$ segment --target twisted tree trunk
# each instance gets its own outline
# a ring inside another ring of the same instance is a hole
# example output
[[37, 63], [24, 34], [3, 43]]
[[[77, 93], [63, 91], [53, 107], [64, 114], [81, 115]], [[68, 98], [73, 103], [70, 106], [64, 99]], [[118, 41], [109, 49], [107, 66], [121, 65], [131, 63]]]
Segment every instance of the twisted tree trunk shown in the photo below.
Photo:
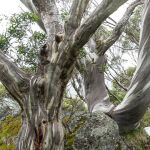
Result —
[[102, 56], [97, 58], [95, 62], [91, 63], [92, 62], [87, 62], [87, 66], [86, 69], [88, 70], [87, 73], [84, 74], [84, 78], [85, 94], [85, 99], [88, 105], [88, 108], [90, 112], [100, 111], [105, 112], [109, 112], [114, 106], [110, 101], [109, 94], [108, 96], [107, 90], [105, 86], [104, 74], [104, 70], [105, 60], [104, 55]]
[[[105, 53], [118, 39], [124, 30], [125, 27], [130, 17], [133, 13], [136, 7], [144, 2], [140, 1], [142, 0], [137, 0], [130, 4], [125, 13], [121, 19], [116, 25], [109, 37], [106, 40], [101, 38], [101, 37], [97, 39], [92, 39], [88, 42], [88, 46], [89, 48], [92, 52], [90, 58], [91, 56], [93, 60], [90, 60], [86, 59], [86, 66], [85, 66], [87, 71], [85, 72], [84, 77], [85, 97], [86, 103], [87, 101], [88, 108], [90, 112], [99, 111], [105, 112], [107, 113], [113, 109], [115, 107], [114, 106], [110, 101], [110, 99], [105, 85], [104, 76], [104, 68], [105, 62], [104, 57]], [[95, 54], [94, 57], [92, 56], [93, 52]]]

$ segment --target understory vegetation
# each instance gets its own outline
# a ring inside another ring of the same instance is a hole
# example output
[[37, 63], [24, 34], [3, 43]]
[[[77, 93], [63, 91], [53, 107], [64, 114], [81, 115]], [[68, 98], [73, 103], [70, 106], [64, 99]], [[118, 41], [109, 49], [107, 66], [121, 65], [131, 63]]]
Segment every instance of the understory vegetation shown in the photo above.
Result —
[[[149, 150], [150, 148], [150, 139], [144, 130], [144, 126], [145, 127], [149, 126], [150, 122], [150, 109], [148, 109], [143, 118], [141, 121], [140, 127], [136, 130], [126, 133], [122, 134], [121, 137], [122, 139], [125, 143], [127, 147], [127, 150]], [[18, 116], [14, 116], [8, 115], [7, 117], [3, 118], [0, 122], [0, 150], [13, 150], [16, 137], [17, 137], [17, 134], [21, 126], [21, 119], [20, 115]], [[65, 130], [65, 150], [72, 150], [72, 146], [74, 139], [75, 134], [76, 136], [76, 132], [82, 125], [86, 120], [86, 117], [81, 116], [81, 114], [79, 113], [71, 116], [67, 116], [62, 119]], [[74, 115], [76, 115], [76, 120], [74, 119]]]

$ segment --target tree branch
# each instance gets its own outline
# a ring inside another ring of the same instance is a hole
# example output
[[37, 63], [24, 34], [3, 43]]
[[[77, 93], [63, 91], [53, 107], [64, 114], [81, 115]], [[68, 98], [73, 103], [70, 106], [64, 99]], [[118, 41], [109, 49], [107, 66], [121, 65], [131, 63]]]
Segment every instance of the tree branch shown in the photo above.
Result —
[[94, 33], [97, 29], [102, 23], [107, 18], [123, 4], [128, 0], [111, 0], [113, 1], [107, 0], [103, 0], [101, 4], [98, 7], [91, 15], [88, 19], [86, 19], [82, 25], [78, 27], [74, 34], [66, 38], [66, 39], [70, 39], [67, 41], [65, 40], [60, 44], [59, 49], [61, 51], [58, 59], [57, 62], [59, 65], [60, 63], [59, 68], [64, 68], [61, 73], [61, 77], [66, 83], [70, 79], [72, 71], [76, 61], [78, 54], [79, 56], [80, 48], [81, 48], [87, 43], [90, 38]]
[[112, 93], [106, 85], [105, 85], [107, 90], [109, 94], [115, 98], [118, 102], [120, 102], [122, 101], [118, 99], [117, 96]]
[[130, 4], [125, 13], [121, 19], [117, 24], [115, 28], [113, 30], [111, 34], [106, 40], [107, 41], [99, 42], [100, 44], [98, 46], [99, 55], [104, 54], [118, 39], [124, 30], [125, 27], [130, 17], [133, 13], [134, 9], [139, 5], [143, 3], [143, 1], [142, 0], [138, 0], [134, 1], [134, 2]]
[[24, 94], [28, 92], [29, 88], [29, 82], [30, 76], [21, 70], [14, 64], [8, 60], [6, 56], [0, 50], [0, 80], [2, 83], [6, 88], [11, 95], [20, 105], [23, 109], [23, 102], [25, 99]]
[[81, 89], [77, 87], [76, 83], [74, 79], [75, 78], [72, 78], [72, 82], [71, 83], [74, 89], [81, 100], [85, 101], [85, 99], [80, 93]]
[[[55, 35], [60, 32], [62, 31], [62, 27], [60, 23], [60, 20], [58, 11], [55, 0], [32, 0], [33, 3], [38, 13], [39, 13], [44, 24], [44, 26], [48, 35], [49, 40], [53, 40], [55, 39]], [[27, 1], [29, 0], [25, 0]]]
[[89, 2], [89, 0], [74, 0], [72, 4], [70, 12], [70, 16], [68, 20], [67, 22], [66, 20], [65, 27], [65, 34], [67, 35], [71, 35], [71, 33], [72, 33], [77, 29], [81, 22], [81, 20], [88, 4]]
[[78, 48], [79, 46], [80, 48], [84, 45], [86, 44], [89, 39], [94, 33], [97, 29], [102, 23], [105, 20], [115, 11], [123, 4], [128, 0], [111, 0], [113, 1], [107, 0], [103, 0], [101, 4], [98, 7], [91, 15], [77, 30], [75, 35], [74, 36], [73, 41], [74, 39], [73, 44], [76, 45], [78, 44]]

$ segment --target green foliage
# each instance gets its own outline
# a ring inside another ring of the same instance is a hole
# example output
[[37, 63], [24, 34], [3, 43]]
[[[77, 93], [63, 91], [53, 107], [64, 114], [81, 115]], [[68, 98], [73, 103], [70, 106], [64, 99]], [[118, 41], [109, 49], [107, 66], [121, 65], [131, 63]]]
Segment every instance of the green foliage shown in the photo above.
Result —
[[118, 105], [120, 102], [121, 101], [123, 100], [123, 99], [126, 94], [126, 92], [124, 91], [118, 91], [114, 89], [115, 90], [111, 90], [111, 93], [114, 94], [120, 101], [119, 101], [118, 101], [114, 96], [110, 95], [110, 101], [116, 105]]
[[36, 14], [27, 12], [26, 12], [19, 14], [15, 14], [11, 16], [10, 21], [10, 25], [7, 30], [8, 30], [8, 36], [12, 38], [17, 38], [15, 39], [20, 40], [28, 33], [26, 32], [30, 29], [30, 25], [37, 21], [38, 20], [38, 16], [37, 18]]
[[[130, 67], [123, 72], [119, 74], [117, 75], [119, 76], [116, 76], [112, 83], [113, 83], [113, 89], [111, 91], [112, 94], [115, 95], [118, 99], [122, 101], [125, 95], [126, 95], [126, 91], [125, 91], [120, 87], [116, 81], [116, 80], [122, 85], [126, 88], [128, 88], [130, 84], [130, 82], [136, 69], [135, 67]], [[115, 103], [113, 104], [118, 104], [119, 102], [120, 101], [116, 100], [117, 99], [113, 97], [115, 96], [110, 95], [110, 98], [111, 102]]]
[[66, 10], [62, 9], [61, 12], [61, 16], [62, 20], [66, 20], [69, 14]]
[[139, 41], [140, 33], [141, 20], [143, 5], [141, 5], [137, 7], [134, 13], [129, 20], [129, 21], [127, 25], [125, 31], [124, 38], [122, 38], [123, 42], [122, 40], [122, 46], [126, 49], [130, 49], [134, 48], [138, 46], [134, 41], [134, 38], [137, 42]]
[[80, 59], [84, 58], [84, 56], [85, 58], [87, 54], [84, 48], [81, 48], [80, 51]]
[[63, 100], [62, 109], [63, 113], [79, 111], [86, 111], [86, 108], [82, 100], [78, 98], [66, 98]]
[[[134, 73], [136, 68], [134, 67], [129, 67], [129, 68], [125, 70], [126, 71], [121, 73], [116, 77], [115, 78], [116, 80], [120, 82], [123, 86], [127, 88], [130, 84], [131, 78], [132, 80], [133, 73]], [[113, 82], [113, 87], [116, 89], [120, 89], [119, 85], [114, 81]]]
[[9, 21], [9, 25], [5, 33], [0, 34], [0, 49], [6, 54], [11, 57], [11, 59], [26, 71], [30, 71], [28, 72], [34, 71], [36, 70], [37, 62], [37, 57], [39, 50], [40, 46], [45, 43], [45, 42], [47, 38], [45, 34], [41, 32], [32, 30], [33, 26], [38, 19], [38, 18], [35, 13], [25, 12], [20, 14], [15, 14], [11, 16]]
[[6, 51], [9, 47], [8, 45], [9, 41], [9, 38], [4, 34], [0, 34], [0, 49], [2, 49], [5, 53]]

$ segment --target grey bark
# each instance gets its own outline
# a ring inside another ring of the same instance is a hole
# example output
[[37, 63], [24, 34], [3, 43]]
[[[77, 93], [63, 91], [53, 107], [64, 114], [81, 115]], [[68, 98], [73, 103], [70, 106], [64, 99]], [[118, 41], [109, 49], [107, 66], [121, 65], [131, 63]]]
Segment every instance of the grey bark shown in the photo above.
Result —
[[105, 86], [104, 75], [104, 68], [105, 60], [104, 55], [100, 57], [93, 63], [89, 62], [88, 61], [86, 65], [87, 65], [86, 69], [88, 70], [87, 73], [84, 74], [84, 78], [85, 94], [85, 99], [87, 103], [89, 111], [92, 112], [99, 111], [106, 112], [110, 111], [113, 107], [114, 106], [111, 102], [110, 104], [110, 99]]
[[109, 94], [108, 96], [107, 90], [105, 86], [104, 77], [104, 64], [105, 66], [104, 59], [104, 55], [107, 50], [116, 42], [124, 30], [125, 27], [130, 17], [133, 13], [134, 9], [139, 5], [143, 3], [142, 2], [141, 0], [138, 0], [130, 4], [125, 13], [121, 19], [116, 25], [111, 34], [106, 40], [98, 39], [91, 40], [88, 42], [88, 46], [92, 51], [96, 53], [98, 58], [97, 57], [95, 61], [94, 59], [94, 63], [91, 63], [86, 60], [87, 61], [86, 66], [86, 70], [87, 70], [84, 76], [85, 97], [85, 98], [88, 105], [88, 108], [90, 112], [93, 112], [98, 110], [104, 112], [109, 112], [114, 106], [110, 101]]
[[149, 23], [150, 15], [150, 0], [145, 0], [145, 6], [143, 16], [142, 30], [141, 32], [139, 48], [139, 54], [137, 68], [128, 91], [122, 103], [116, 107], [112, 113], [112, 117], [116, 120], [120, 128], [120, 131], [123, 132], [123, 131], [135, 129], [139, 124], [140, 119], [142, 118], [149, 105], [150, 101], [149, 96], [150, 98], [150, 91], [149, 93], [150, 87], [150, 76], [149, 78], [150, 70], [150, 65], [149, 61], [150, 57], [150, 21]]

